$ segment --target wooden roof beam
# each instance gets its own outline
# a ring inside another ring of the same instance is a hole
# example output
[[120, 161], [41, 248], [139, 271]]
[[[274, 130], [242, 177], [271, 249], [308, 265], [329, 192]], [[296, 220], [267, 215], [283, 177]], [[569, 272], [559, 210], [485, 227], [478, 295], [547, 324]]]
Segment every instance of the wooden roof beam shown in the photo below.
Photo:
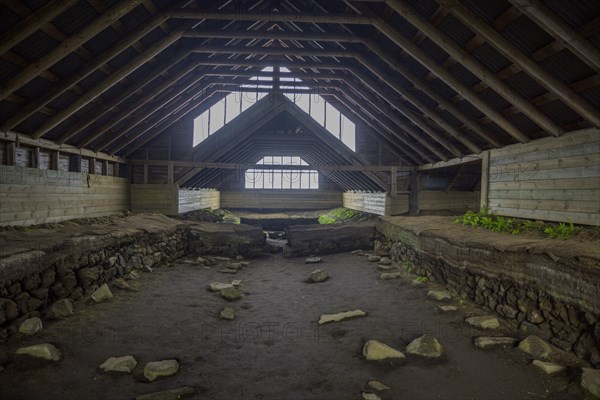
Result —
[[154, 17], [145, 24], [137, 28], [114, 45], [97, 56], [75, 72], [64, 79], [59, 85], [28, 104], [3, 122], [0, 126], [0, 130], [8, 130], [13, 128], [43, 107], [69, 90], [73, 88], [76, 84], [90, 75], [102, 65], [107, 63], [113, 58], [124, 51], [131, 46], [131, 43], [138, 40], [157, 27], [167, 17], [163, 14]]
[[575, 55], [585, 62], [597, 72], [600, 72], [600, 50], [588, 41], [545, 5], [541, 1], [523, 0], [508, 0], [525, 15], [557, 39], [561, 40], [568, 49], [572, 51]]
[[360, 39], [353, 35], [345, 34], [335, 34], [331, 33], [317, 34], [306, 32], [289, 32], [285, 31], [281, 32], [275, 31], [265, 32], [247, 31], [229, 32], [221, 30], [209, 29], [211, 30], [192, 30], [184, 33], [182, 37], [193, 38], [217, 38], [228, 39], [232, 38], [241, 39], [262, 39], [267, 40], [271, 39], [288, 40], [314, 41], [329, 42], [361, 43]]
[[390, 0], [385, 3], [410, 23], [425, 34], [435, 43], [455, 59], [460, 60], [461, 64], [497, 93], [519, 109], [529, 118], [552, 135], [559, 136], [566, 132], [561, 127], [550, 118], [535, 107], [523, 96], [517, 91], [500, 79], [490, 70], [471, 56], [462, 48], [442, 33], [422, 17], [413, 9], [409, 7], [397, 0]]
[[552, 92], [582, 117], [590, 122], [597, 127], [600, 127], [600, 114], [598, 114], [598, 110], [570, 89], [567, 84], [560, 81], [534, 62], [518, 48], [480, 19], [461, 3], [456, 0], [436, 0], [442, 5], [448, 9], [452, 15], [456, 17], [460, 20], [470, 29], [485, 37], [488, 42], [497, 50], [506, 57], [518, 65], [526, 72], [548, 90]]
[[298, 23], [332, 23], [347, 24], [370, 25], [374, 22], [372, 18], [367, 17], [357, 14], [324, 14], [306, 13], [302, 14], [294, 13], [264, 13], [248, 11], [249, 12], [212, 12], [198, 11], [189, 9], [187, 10], [177, 10], [169, 12], [169, 16], [173, 18], [182, 19], [202, 20], [204, 19], [213, 20], [236, 21], [265, 21], [269, 22], [282, 21], [286, 21]]
[[141, 3], [142, 0], [124, 0], [119, 2], [99, 17], [86, 26], [79, 32], [69, 37], [53, 50], [43, 56], [31, 64], [3, 85], [0, 95], [0, 100], [4, 99], [31, 81], [43, 71], [47, 69], [81, 46], [91, 38], [99, 33]]
[[45, 23], [50, 21], [78, 2], [75, 0], [54, 0], [41, 7], [9, 30], [0, 37], [0, 56], [35, 32]]
[[36, 131], [33, 136], [36, 138], [40, 138], [90, 102], [115, 85], [132, 72], [140, 67], [149, 59], [155, 56], [179, 39], [180, 34], [174, 33], [156, 44], [137, 57], [126, 66], [118, 70], [98, 85], [91, 89], [66, 108], [55, 115], [47, 121], [40, 127]]

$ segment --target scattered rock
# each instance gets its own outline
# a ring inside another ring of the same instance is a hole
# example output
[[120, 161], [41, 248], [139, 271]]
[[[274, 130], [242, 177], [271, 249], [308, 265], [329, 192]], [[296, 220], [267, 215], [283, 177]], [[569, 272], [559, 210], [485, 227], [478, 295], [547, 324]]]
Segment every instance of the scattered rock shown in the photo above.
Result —
[[435, 300], [440, 301], [450, 300], [451, 299], [451, 295], [446, 291], [440, 291], [430, 290], [427, 294], [428, 297]]
[[220, 317], [221, 319], [234, 320], [235, 318], [235, 310], [231, 308], [227, 307], [220, 312]]
[[196, 263], [197, 263], [201, 265], [205, 265], [209, 262], [207, 260], [200, 256], [198, 258], [197, 256]]
[[425, 285], [425, 282], [422, 280], [417, 278], [411, 281], [411, 286], [418, 287], [416, 286], [421, 286]]
[[227, 261], [231, 261], [231, 258], [227, 257], [217, 256], [215, 256], [211, 258], [215, 261], [219, 261], [223, 262]]
[[19, 348], [16, 352], [16, 354], [27, 355], [35, 358], [39, 358], [48, 360], [57, 361], [61, 359], [61, 354], [59, 350], [53, 345], [48, 343], [38, 344], [30, 346]]
[[123, 279], [121, 278], [117, 278], [112, 281], [112, 284], [117, 288], [121, 290], [131, 291], [135, 291], [136, 290]]
[[383, 391], [388, 390], [391, 388], [390, 387], [380, 382], [375, 380], [370, 380], [372, 381], [368, 381], [367, 385], [371, 388], [378, 391]]
[[250, 262], [246, 261], [243, 261], [239, 263], [242, 267], [246, 267], [250, 265]]
[[592, 395], [592, 396], [596, 398], [600, 398], [600, 370], [598, 369], [586, 368], [582, 368], [581, 385], [585, 391]]
[[224, 268], [217, 271], [217, 272], [224, 273], [235, 274], [237, 273], [237, 269]]
[[481, 349], [484, 349], [497, 346], [513, 346], [517, 341], [516, 339], [509, 337], [488, 337], [483, 336], [475, 338], [474, 342], [475, 346]]
[[35, 318], [30, 318], [25, 320], [19, 327], [19, 332], [24, 333], [22, 334], [32, 335], [41, 331], [43, 328], [42, 322], [40, 318], [34, 317]]
[[232, 286], [220, 290], [220, 295], [224, 298], [228, 300], [236, 300], [240, 298], [241, 298], [241, 293], [236, 289]]
[[171, 360], [166, 360], [150, 362], [145, 365], [143, 374], [145, 378], [149, 381], [153, 381], [157, 378], [163, 376], [169, 376], [173, 375], [178, 371], [179, 367], [177, 360], [169, 359]]
[[186, 386], [178, 388], [157, 392], [155, 392], [137, 396], [135, 400], [179, 400], [185, 397], [190, 396], [196, 394], [196, 388]]
[[385, 271], [393, 270], [394, 268], [392, 266], [386, 265], [381, 265], [381, 264], [377, 266], [378, 270]]
[[365, 254], [363, 250], [355, 250], [350, 252], [351, 255], [360, 256], [364, 256], [364, 254]]
[[432, 358], [436, 358], [442, 356], [443, 352], [443, 347], [436, 338], [431, 335], [426, 334], [412, 341], [406, 348], [406, 353]]
[[216, 292], [226, 288], [230, 288], [234, 286], [233, 284], [217, 282], [213, 282], [208, 285], [208, 289]]
[[241, 280], [232, 280], [231, 285], [236, 286], [240, 286], [242, 282]]
[[102, 363], [99, 368], [106, 372], [122, 372], [131, 373], [137, 365], [136, 359], [130, 355], [119, 357], [111, 357]]
[[234, 269], [237, 270], [243, 267], [241, 263], [229, 263], [226, 268], [230, 269]]
[[347, 319], [366, 316], [366, 312], [359, 310], [350, 311], [333, 314], [324, 314], [320, 316], [318, 323], [319, 325], [331, 322], [338, 322]]
[[381, 259], [381, 257], [376, 255], [369, 255], [368, 257], [368, 261], [371, 262], [379, 262]]
[[540, 338], [534, 335], [530, 335], [519, 343], [519, 349], [524, 352], [531, 355], [535, 358], [547, 359], [551, 356], [552, 352], [551, 346]]
[[439, 311], [444, 312], [454, 312], [458, 310], [459, 309], [455, 306], [447, 305], [442, 305], [444, 306], [440, 306], [436, 307]]
[[494, 329], [499, 328], [500, 324], [497, 318], [493, 316], [473, 316], [475, 317], [470, 317], [465, 320], [465, 322], [472, 326], [483, 329]]
[[362, 392], [362, 398], [365, 400], [383, 400], [378, 395], [374, 393], [370, 393]]
[[69, 316], [73, 314], [73, 307], [72, 302], [68, 299], [62, 299], [52, 304], [49, 309], [46, 316], [50, 319], [54, 319], [63, 318]]
[[153, 271], [153, 270], [150, 266], [146, 265], [143, 268], [144, 271], [147, 272], [152, 273]]
[[139, 273], [133, 270], [132, 269], [125, 277], [126, 279], [131, 280], [136, 280], [140, 278], [140, 277]]
[[319, 263], [323, 260], [319, 257], [313, 256], [311, 256], [307, 258], [305, 260], [306, 265], [307, 264]]
[[380, 264], [381, 265], [388, 266], [392, 264], [392, 262], [390, 258], [388, 257], [382, 257], [379, 262]]
[[91, 297], [94, 302], [99, 303], [113, 298], [113, 295], [109, 288], [107, 284], [102, 284], [97, 290], [92, 293]]
[[244, 257], [242, 255], [238, 255], [234, 258], [238, 261], [244, 260]]
[[379, 279], [384, 280], [398, 279], [398, 278], [402, 277], [403, 273], [400, 271], [396, 272], [384, 272], [379, 274]]
[[533, 360], [532, 365], [536, 366], [537, 367], [544, 372], [549, 375], [552, 374], [565, 370], [565, 367], [554, 363], [546, 362], [538, 360]]
[[405, 355], [401, 352], [385, 344], [375, 340], [368, 340], [364, 345], [362, 351], [363, 356], [368, 360], [374, 360], [397, 359], [405, 359]]
[[322, 282], [328, 279], [329, 275], [324, 270], [318, 269], [313, 271], [312, 271], [310, 275], [310, 281], [317, 283]]

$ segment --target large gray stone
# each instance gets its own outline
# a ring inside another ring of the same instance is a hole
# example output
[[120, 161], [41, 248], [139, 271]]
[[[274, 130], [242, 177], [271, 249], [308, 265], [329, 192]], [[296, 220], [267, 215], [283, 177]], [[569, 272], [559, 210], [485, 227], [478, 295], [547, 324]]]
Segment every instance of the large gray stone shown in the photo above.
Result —
[[312, 271], [310, 275], [310, 280], [315, 283], [323, 282], [329, 278], [329, 275], [325, 271], [321, 269], [317, 269], [317, 270]]
[[113, 295], [109, 288], [107, 284], [102, 284], [97, 290], [92, 293], [91, 297], [94, 302], [99, 303], [113, 298]]
[[465, 322], [472, 326], [483, 329], [494, 329], [499, 328], [500, 324], [497, 318], [493, 316], [476, 316], [472, 317], [466, 318]]
[[369, 255], [368, 257], [368, 261], [371, 262], [379, 262], [381, 259], [381, 257], [376, 255]]
[[311, 256], [305, 259], [305, 263], [308, 264], [320, 263], [323, 260], [319, 257], [313, 256]]
[[145, 378], [149, 381], [153, 381], [159, 377], [169, 376], [173, 375], [178, 372], [179, 368], [178, 361], [171, 359], [170, 360], [166, 360], [150, 362], [145, 365], [143, 374]]
[[48, 343], [44, 343], [20, 348], [16, 351], [16, 354], [27, 355], [35, 358], [39, 358], [47, 360], [58, 361], [61, 357], [61, 353], [56, 347]]
[[137, 365], [137, 361], [131, 354], [126, 356], [118, 357], [111, 357], [102, 363], [99, 368], [106, 372], [122, 372], [131, 373]]
[[155, 392], [137, 396], [135, 400], [178, 400], [183, 398], [189, 396], [196, 394], [196, 388], [186, 386], [178, 388], [157, 392]]
[[112, 285], [121, 290], [130, 291], [136, 291], [136, 289], [134, 288], [122, 278], [118, 278], [111, 281]]
[[217, 282], [213, 282], [208, 285], [208, 289], [216, 292], [226, 288], [231, 288], [235, 286], [233, 284]]
[[50, 306], [48, 311], [46, 315], [47, 318], [52, 319], [64, 318], [73, 314], [73, 307], [72, 302], [68, 299], [62, 299], [57, 301]]
[[426, 334], [412, 341], [406, 348], [407, 353], [421, 356], [431, 358], [436, 358], [442, 356], [443, 352], [443, 347], [436, 338], [431, 335]]
[[402, 352], [376, 340], [369, 340], [363, 345], [362, 353], [366, 360], [371, 360], [376, 361], [390, 359], [405, 359], [405, 356]]
[[381, 397], [374, 393], [372, 393], [362, 392], [362, 396], [363, 400], [382, 400]]
[[229, 287], [222, 289], [219, 291], [221, 296], [226, 299], [229, 300], [236, 300], [241, 298], [241, 294], [238, 290], [233, 287]]
[[27, 335], [31, 335], [35, 334], [39, 332], [43, 329], [43, 327], [41, 319], [37, 317], [33, 317], [35, 318], [30, 318], [23, 321], [19, 327], [19, 332], [20, 332]]
[[364, 254], [365, 254], [363, 250], [355, 250], [350, 252], [351, 255], [360, 256], [364, 256]]
[[220, 317], [221, 319], [234, 320], [235, 318], [235, 310], [231, 308], [227, 307], [220, 312]]
[[564, 366], [549, 362], [546, 362], [538, 360], [533, 360], [532, 365], [536, 366], [538, 368], [542, 371], [549, 375], [552, 374], [565, 370]]
[[509, 337], [488, 337], [483, 336], [475, 338], [474, 342], [475, 346], [481, 349], [485, 349], [493, 347], [502, 346], [514, 346], [517, 340], [513, 338]]
[[379, 274], [379, 279], [384, 280], [398, 279], [399, 278], [403, 276], [403, 272], [401, 271], [397, 271], [399, 272], [384, 272]]
[[379, 264], [381, 265], [388, 266], [392, 264], [392, 262], [390, 258], [388, 257], [383, 257], [379, 260]]
[[324, 314], [320, 316], [318, 323], [319, 325], [332, 322], [338, 322], [347, 319], [366, 316], [366, 312], [359, 310], [353, 310], [351, 311], [344, 312], [333, 314]]
[[367, 385], [371, 388], [378, 391], [383, 391], [388, 390], [391, 388], [379, 381], [375, 380], [371, 380], [367, 382]]
[[586, 392], [592, 396], [592, 398], [600, 399], [600, 370], [596, 369], [588, 368], [582, 368], [581, 385]]
[[446, 291], [442, 291], [430, 290], [427, 294], [428, 297], [434, 300], [441, 301], [449, 300], [451, 299], [451, 295]]
[[530, 335], [519, 343], [519, 349], [524, 352], [531, 355], [535, 358], [548, 359], [552, 356], [552, 347], [542, 339], [534, 335]]

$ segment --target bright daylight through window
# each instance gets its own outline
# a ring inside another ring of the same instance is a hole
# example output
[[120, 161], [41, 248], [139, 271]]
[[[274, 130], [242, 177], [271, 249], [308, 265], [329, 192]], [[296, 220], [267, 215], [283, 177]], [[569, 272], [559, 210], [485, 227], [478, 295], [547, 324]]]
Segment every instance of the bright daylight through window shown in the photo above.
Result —
[[[231, 93], [220, 100], [194, 120], [193, 146], [197, 145], [254, 104], [267, 95], [268, 91], [273, 89], [273, 76], [258, 76], [249, 79], [256, 82], [241, 84], [239, 88], [245, 91]], [[321, 96], [313, 93], [297, 93], [310, 88], [301, 85], [300, 79], [289, 76], [290, 71], [283, 66], [280, 70], [280, 89], [286, 96], [322, 126], [352, 150], [355, 151], [355, 125]], [[266, 67], [261, 72], [273, 72], [273, 67]], [[252, 89], [256, 89], [256, 93], [248, 92]]]
[[[301, 157], [278, 156], [267, 156], [259, 161], [256, 168], [247, 170], [245, 174], [245, 188], [250, 189], [318, 189], [319, 185], [318, 172], [315, 170], [304, 169], [308, 164]], [[298, 169], [288, 169], [268, 167], [259, 167], [264, 166], [296, 166], [301, 167]]]

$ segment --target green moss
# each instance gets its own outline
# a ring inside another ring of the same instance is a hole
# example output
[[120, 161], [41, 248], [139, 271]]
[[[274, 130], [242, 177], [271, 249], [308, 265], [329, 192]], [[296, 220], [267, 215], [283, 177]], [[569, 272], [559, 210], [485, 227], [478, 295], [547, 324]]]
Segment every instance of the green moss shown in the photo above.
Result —
[[367, 213], [342, 207], [343, 208], [337, 208], [330, 211], [326, 214], [321, 215], [318, 220], [319, 224], [333, 224], [345, 222], [350, 221], [362, 221], [370, 219], [372, 215]]

